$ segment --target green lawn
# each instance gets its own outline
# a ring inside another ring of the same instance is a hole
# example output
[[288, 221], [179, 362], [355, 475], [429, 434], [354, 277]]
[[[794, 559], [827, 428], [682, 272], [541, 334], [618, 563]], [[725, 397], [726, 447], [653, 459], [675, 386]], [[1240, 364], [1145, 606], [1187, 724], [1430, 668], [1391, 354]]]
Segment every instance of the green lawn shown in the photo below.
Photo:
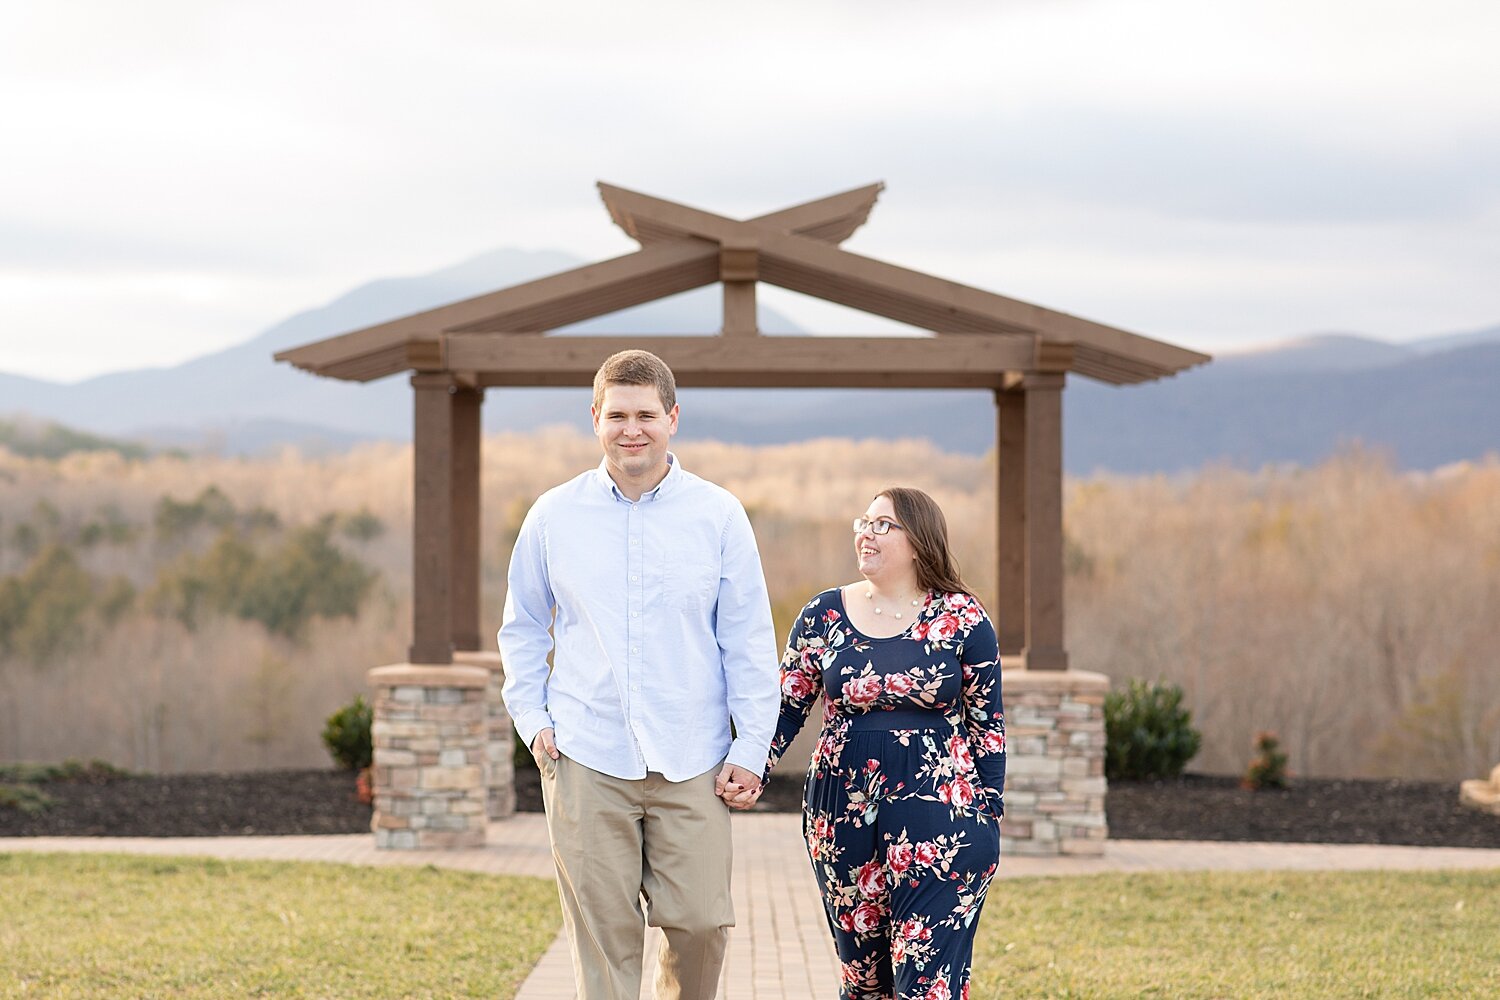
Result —
[[221, 998], [232, 997], [511, 997], [561, 926], [556, 890], [549, 880], [475, 875], [427, 868], [367, 868], [327, 864], [220, 861], [207, 859], [0, 853], [0, 997], [92, 998], [121, 997]]
[[1333, 998], [1500, 997], [1500, 871], [1475, 872], [1247, 873], [1115, 875], [1060, 879], [1024, 879], [993, 882], [979, 933], [971, 1000], [1006, 998]]
[[[510, 997], [558, 930], [557, 895], [550, 881], [464, 874], [427, 868], [364, 868], [333, 865], [78, 855], [0, 854], [0, 997]], [[1028, 997], [1170, 998], [1500, 997], [1500, 871], [1439, 873], [1284, 873], [1123, 875], [996, 881], [983, 916], [971, 1000]], [[400, 908], [400, 921], [381, 919]]]

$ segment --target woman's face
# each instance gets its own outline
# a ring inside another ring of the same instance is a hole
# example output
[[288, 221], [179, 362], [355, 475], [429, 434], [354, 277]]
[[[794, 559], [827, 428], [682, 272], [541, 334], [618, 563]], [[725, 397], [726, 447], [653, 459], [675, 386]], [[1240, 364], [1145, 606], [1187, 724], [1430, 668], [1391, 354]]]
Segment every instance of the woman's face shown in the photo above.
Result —
[[888, 497], [879, 496], [872, 501], [863, 516], [871, 523], [883, 521], [893, 525], [885, 534], [876, 534], [870, 526], [855, 535], [855, 550], [859, 571], [867, 578], [910, 572], [915, 573], [915, 549], [895, 513], [893, 505]]

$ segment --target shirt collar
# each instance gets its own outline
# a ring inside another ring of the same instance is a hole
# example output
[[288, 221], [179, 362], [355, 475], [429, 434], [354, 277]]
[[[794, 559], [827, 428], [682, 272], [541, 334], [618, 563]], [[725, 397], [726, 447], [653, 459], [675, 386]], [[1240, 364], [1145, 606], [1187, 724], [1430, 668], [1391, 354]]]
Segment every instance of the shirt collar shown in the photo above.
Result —
[[[657, 486], [642, 495], [641, 502], [656, 500], [673, 490], [681, 478], [680, 465], [674, 453], [668, 452], [668, 473]], [[602, 459], [596, 470], [596, 481], [616, 499], [625, 502], [632, 502], [620, 490], [608, 473], [607, 459]]]

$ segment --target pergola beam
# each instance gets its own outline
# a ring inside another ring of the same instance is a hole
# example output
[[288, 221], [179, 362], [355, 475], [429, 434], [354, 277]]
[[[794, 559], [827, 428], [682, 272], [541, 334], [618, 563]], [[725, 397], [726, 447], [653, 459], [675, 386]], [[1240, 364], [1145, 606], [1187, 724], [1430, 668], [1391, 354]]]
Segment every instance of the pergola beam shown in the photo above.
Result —
[[411, 339], [429, 339], [446, 332], [500, 330], [535, 334], [715, 283], [720, 277], [720, 248], [710, 241], [677, 240], [632, 253], [278, 353], [275, 358], [321, 375], [364, 381], [404, 370], [403, 347]]
[[624, 338], [607, 336], [525, 337], [502, 334], [447, 336], [441, 342], [447, 368], [474, 372], [484, 386], [514, 385], [589, 386], [601, 362], [626, 346], [656, 353], [671, 367], [678, 382], [684, 386], [805, 387], [999, 388], [1008, 374], [1032, 370], [1037, 355], [1033, 338], [1021, 336], [987, 339], [983, 341], [909, 337], [648, 336]]
[[[748, 224], [776, 231], [784, 231], [834, 244], [842, 243], [866, 221], [884, 185], [877, 183], [794, 206], [748, 220]], [[597, 187], [613, 221], [644, 246], [666, 241], [690, 238], [694, 234], [654, 213], [639, 211], [642, 198], [661, 206], [684, 207], [599, 181]], [[697, 214], [733, 222], [724, 217], [689, 209]]]
[[538, 334], [720, 281], [725, 282], [724, 332], [737, 340], [754, 333], [754, 284], [758, 280], [943, 334], [1025, 334], [1076, 345], [1072, 371], [1121, 385], [1159, 378], [1207, 361], [1206, 355], [1059, 312], [845, 251], [836, 244], [862, 225], [883, 186], [871, 185], [747, 220], [733, 219], [603, 183], [598, 187], [613, 219], [644, 244], [640, 251], [279, 353], [275, 357], [321, 375], [365, 381], [417, 366], [405, 364], [408, 340], [431, 341], [445, 334], [474, 333]]
[[1111, 381], [1143, 381], [1208, 361], [1208, 356], [1077, 317], [856, 254], [769, 221], [770, 217], [741, 221], [617, 187], [600, 184], [612, 216], [629, 234], [648, 231], [659, 239], [673, 233], [682, 239], [697, 238], [721, 243], [753, 240], [760, 246], [760, 280], [845, 306], [942, 333], [1034, 333], [1048, 340], [1086, 343], [1089, 349], [1078, 352], [1078, 371]]

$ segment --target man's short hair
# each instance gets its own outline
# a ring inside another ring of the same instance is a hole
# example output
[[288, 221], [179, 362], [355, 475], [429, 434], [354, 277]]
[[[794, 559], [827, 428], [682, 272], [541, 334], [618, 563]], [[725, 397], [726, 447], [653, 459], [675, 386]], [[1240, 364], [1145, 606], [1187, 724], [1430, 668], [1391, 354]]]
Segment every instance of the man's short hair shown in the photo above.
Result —
[[596, 373], [593, 384], [593, 406], [596, 411], [601, 408], [606, 388], [611, 385], [638, 385], [655, 386], [665, 412], [670, 412], [676, 404], [675, 391], [675, 379], [669, 367], [657, 356], [647, 351], [631, 349], [619, 352], [613, 355], [602, 364]]

